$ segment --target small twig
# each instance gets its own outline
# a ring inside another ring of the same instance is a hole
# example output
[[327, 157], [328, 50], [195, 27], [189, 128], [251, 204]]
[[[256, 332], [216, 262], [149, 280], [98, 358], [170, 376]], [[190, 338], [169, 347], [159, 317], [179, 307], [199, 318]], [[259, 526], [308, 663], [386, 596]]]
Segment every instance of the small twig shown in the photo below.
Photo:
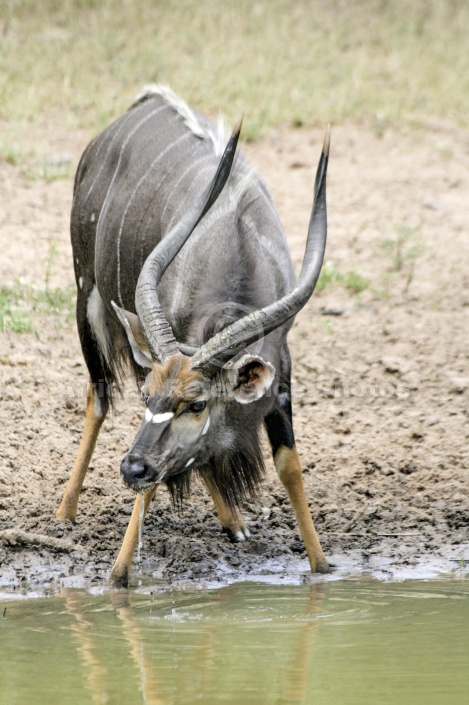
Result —
[[416, 536], [420, 535], [420, 532], [397, 532], [375, 533], [368, 530], [363, 530], [363, 532], [347, 532], [342, 531], [332, 532], [328, 532], [328, 535], [358, 536], [364, 538], [376, 538], [392, 536]]
[[86, 552], [86, 549], [79, 545], [66, 540], [35, 533], [30, 533], [17, 529], [8, 529], [0, 532], [0, 541], [13, 545], [20, 544], [36, 546], [40, 546], [66, 552], [74, 552], [72, 551]]
[[352, 519], [347, 523], [343, 529], [343, 533], [349, 533], [349, 529], [353, 527], [362, 518], [365, 513], [366, 510], [362, 510], [361, 512], [357, 512]]
[[422, 510], [415, 507], [410, 506], [409, 505], [408, 510], [416, 514], [427, 521], [428, 521], [432, 523], [435, 521], [433, 517]]
[[409, 288], [414, 276], [415, 260], [412, 260], [409, 269], [408, 274], [406, 279], [406, 283], [404, 289], [404, 295], [407, 296], [408, 294]]

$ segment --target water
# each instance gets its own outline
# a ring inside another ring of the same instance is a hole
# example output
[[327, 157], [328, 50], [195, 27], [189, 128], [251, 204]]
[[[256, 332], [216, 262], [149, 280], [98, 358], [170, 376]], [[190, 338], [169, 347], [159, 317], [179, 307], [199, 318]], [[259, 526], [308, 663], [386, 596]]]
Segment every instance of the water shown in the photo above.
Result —
[[469, 583], [462, 581], [380, 583], [370, 580], [315, 583], [307, 586], [278, 586], [245, 583], [208, 591], [169, 591], [152, 594], [118, 592], [95, 596], [79, 591], [66, 591], [58, 598], [0, 602], [0, 705], [82, 705], [96, 703], [135, 705], [227, 704], [258, 705], [466, 705], [469, 701]]

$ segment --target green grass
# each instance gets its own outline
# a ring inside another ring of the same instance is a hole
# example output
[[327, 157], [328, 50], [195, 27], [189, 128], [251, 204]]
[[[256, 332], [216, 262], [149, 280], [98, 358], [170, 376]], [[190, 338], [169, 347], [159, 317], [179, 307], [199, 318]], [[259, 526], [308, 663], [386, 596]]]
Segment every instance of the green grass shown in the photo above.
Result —
[[49, 182], [61, 179], [72, 179], [74, 175], [74, 167], [70, 164], [50, 164], [42, 162], [37, 162], [35, 163], [23, 165], [20, 171], [24, 177], [30, 180], [44, 180]]
[[404, 294], [408, 294], [411, 285], [414, 278], [414, 273], [416, 261], [425, 249], [421, 237], [421, 224], [414, 226], [409, 226], [405, 224], [399, 224], [394, 226], [392, 236], [384, 237], [379, 244], [379, 249], [384, 255], [387, 266], [387, 271], [382, 277], [381, 295], [386, 298], [390, 287], [395, 287], [395, 277], [399, 276], [404, 282], [403, 290]]
[[75, 287], [55, 288], [38, 288], [28, 285], [21, 280], [17, 280], [11, 284], [0, 287], [0, 332], [34, 333], [40, 337], [40, 316], [54, 317], [56, 327], [63, 327], [64, 323], [69, 323], [73, 316], [75, 297]]
[[0, 287], [0, 332], [29, 333], [33, 331], [33, 322], [32, 315], [21, 306], [24, 298], [24, 294], [22, 287], [18, 282], [11, 286], [4, 286]]
[[341, 275], [340, 280], [343, 284], [346, 289], [353, 294], [357, 295], [369, 288], [371, 283], [370, 279], [359, 274], [354, 269], [350, 269], [345, 274]]
[[371, 280], [361, 275], [353, 269], [348, 270], [345, 272], [340, 272], [332, 262], [328, 261], [322, 267], [320, 276], [315, 289], [319, 292], [336, 285], [342, 286], [352, 294], [357, 295], [369, 288], [371, 284]]
[[[0, 140], [0, 161], [11, 165], [17, 168], [22, 176], [29, 180], [38, 180], [53, 181], [59, 179], [70, 179], [73, 177], [75, 168], [70, 157], [64, 157], [60, 159], [52, 160], [45, 160], [40, 158], [35, 151], [28, 147], [27, 144], [20, 145], [14, 142], [10, 143], [6, 140]], [[17, 132], [18, 126], [13, 124], [9, 129]], [[26, 136], [23, 141], [27, 143], [28, 139]]]
[[416, 258], [423, 252], [423, 245], [418, 237], [421, 230], [421, 224], [413, 227], [402, 224], [395, 226], [393, 237], [386, 237], [378, 244], [389, 263], [389, 268], [391, 272], [401, 272], [407, 269], [412, 268]]
[[76, 291], [74, 286], [62, 287], [51, 287], [54, 265], [58, 253], [57, 242], [53, 237], [48, 240], [48, 250], [44, 262], [44, 280], [42, 285], [36, 286], [28, 284], [21, 278], [7, 285], [0, 286], [0, 332], [33, 333], [40, 338], [41, 317], [54, 317], [55, 328], [62, 328], [72, 320], [75, 307]]
[[324, 334], [330, 335], [334, 332], [334, 328], [333, 324], [331, 320], [327, 318], [320, 318], [311, 324], [311, 328], [316, 331], [326, 333]]
[[358, 297], [363, 291], [370, 290], [380, 298], [389, 298], [392, 291], [398, 290], [407, 295], [413, 280], [416, 261], [425, 249], [421, 237], [421, 225], [411, 226], [403, 223], [393, 225], [391, 234], [384, 237], [379, 241], [376, 253], [381, 263], [377, 270], [381, 272], [378, 282], [362, 275], [352, 268], [346, 271], [340, 271], [331, 261], [325, 261], [316, 288], [317, 293], [340, 285], [353, 295]]
[[323, 291], [337, 283], [338, 279], [339, 273], [335, 266], [329, 261], [326, 261], [323, 265], [321, 271], [320, 276], [317, 283], [315, 288], [316, 292]]
[[[71, 131], [81, 127], [94, 134], [125, 109], [145, 82], [166, 82], [198, 108], [215, 116], [219, 109], [232, 120], [245, 113], [245, 137], [253, 139], [267, 126], [286, 122], [295, 125], [322, 125], [332, 122], [371, 120], [379, 133], [390, 124], [418, 121], [426, 116], [447, 118], [466, 127], [469, 123], [469, 3], [462, 0], [240, 0], [235, 3], [206, 0], [44, 0], [3, 0], [0, 16], [0, 120], [3, 140], [10, 146], [18, 138], [21, 146], [30, 139], [32, 123], [51, 133], [58, 128]], [[13, 151], [7, 159], [17, 159]]]

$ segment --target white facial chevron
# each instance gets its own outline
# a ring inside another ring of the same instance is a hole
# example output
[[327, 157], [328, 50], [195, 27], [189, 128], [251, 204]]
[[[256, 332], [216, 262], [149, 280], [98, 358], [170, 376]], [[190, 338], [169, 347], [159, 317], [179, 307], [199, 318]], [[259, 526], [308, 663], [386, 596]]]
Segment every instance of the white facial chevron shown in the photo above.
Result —
[[162, 423], [169, 420], [174, 416], [174, 412], [164, 412], [166, 413], [155, 414], [152, 419], [152, 423]]
[[151, 422], [156, 424], [158, 423], [162, 423], [169, 420], [174, 416], [174, 412], [169, 412], [153, 414], [148, 407], [145, 412], [145, 422]]

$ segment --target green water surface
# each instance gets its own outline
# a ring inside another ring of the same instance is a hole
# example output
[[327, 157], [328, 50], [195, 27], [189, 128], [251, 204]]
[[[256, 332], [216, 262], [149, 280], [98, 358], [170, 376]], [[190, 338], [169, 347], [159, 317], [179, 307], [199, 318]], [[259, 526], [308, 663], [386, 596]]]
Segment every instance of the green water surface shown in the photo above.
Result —
[[317, 583], [305, 586], [278, 586], [244, 583], [213, 590], [155, 592], [151, 594], [113, 593], [96, 596], [80, 591], [64, 591], [61, 597], [0, 602], [0, 705], [85, 705], [93, 703], [162, 705], [203, 704], [281, 705], [469, 705], [469, 583], [462, 581], [383, 583], [361, 580]]

